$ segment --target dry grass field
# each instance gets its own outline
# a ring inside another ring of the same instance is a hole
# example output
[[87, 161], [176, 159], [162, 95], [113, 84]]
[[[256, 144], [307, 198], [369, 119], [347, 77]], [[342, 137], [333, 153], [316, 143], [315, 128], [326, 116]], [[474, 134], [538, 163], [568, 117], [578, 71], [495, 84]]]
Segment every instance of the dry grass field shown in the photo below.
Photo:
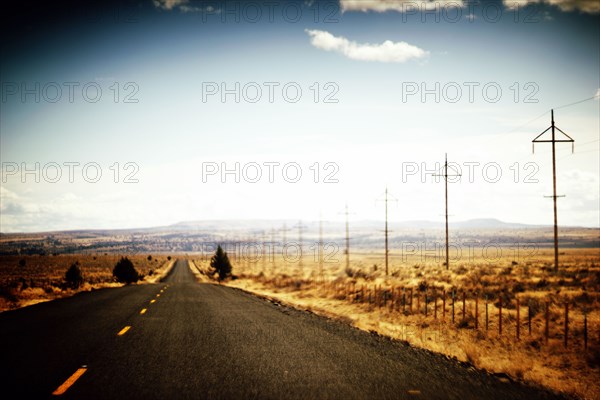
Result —
[[[504, 379], [516, 379], [546, 386], [566, 394], [585, 399], [600, 399], [600, 252], [599, 248], [561, 249], [559, 272], [553, 272], [553, 249], [526, 249], [520, 252], [504, 247], [501, 256], [482, 255], [481, 249], [474, 248], [471, 256], [450, 263], [450, 268], [446, 269], [442, 260], [417, 254], [390, 257], [389, 276], [385, 275], [383, 253], [374, 251], [351, 254], [349, 269], [345, 264], [345, 254], [320, 265], [313, 255], [304, 257], [302, 263], [276, 257], [250, 260], [231, 254], [236, 279], [228, 284], [301, 308], [346, 321], [359, 328], [398, 339], [423, 348], [449, 356], [499, 375]], [[196, 266], [202, 271], [208, 271], [210, 255], [194, 257]], [[567, 340], [565, 345], [565, 303], [568, 308]], [[548, 325], [546, 340], [546, 318]]]
[[[71, 295], [79, 291], [85, 291], [103, 287], [122, 286], [114, 280], [112, 273], [113, 268], [122, 255], [114, 254], [91, 255], [87, 254], [40, 256], [0, 256], [0, 311], [17, 308], [40, 302]], [[162, 254], [157, 256], [139, 255], [126, 255], [134, 264], [137, 271], [144, 276], [144, 281], [150, 281], [168, 267], [168, 256]], [[79, 262], [83, 274], [84, 282], [83, 286], [76, 290], [65, 287], [65, 274], [68, 268], [75, 262]]]

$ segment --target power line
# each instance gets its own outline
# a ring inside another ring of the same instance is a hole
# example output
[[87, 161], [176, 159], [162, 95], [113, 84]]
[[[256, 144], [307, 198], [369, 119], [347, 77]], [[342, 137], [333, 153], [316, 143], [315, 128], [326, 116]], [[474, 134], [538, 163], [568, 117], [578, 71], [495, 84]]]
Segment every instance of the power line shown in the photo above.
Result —
[[600, 94], [596, 94], [596, 95], [566, 104], [562, 105], [549, 109], [536, 117], [510, 130], [499, 133], [498, 135], [502, 136], [504, 135], [513, 133], [523, 128], [540, 119], [548, 114], [553, 110], [555, 110], [567, 108], [584, 103], [591, 100], [600, 100]]
[[553, 110], [556, 110], [565, 108], [569, 107], [586, 102], [594, 99], [598, 99], [600, 96], [599, 94], [597, 94], [593, 96], [588, 98], [577, 101], [564, 105], [558, 107], [554, 107]]

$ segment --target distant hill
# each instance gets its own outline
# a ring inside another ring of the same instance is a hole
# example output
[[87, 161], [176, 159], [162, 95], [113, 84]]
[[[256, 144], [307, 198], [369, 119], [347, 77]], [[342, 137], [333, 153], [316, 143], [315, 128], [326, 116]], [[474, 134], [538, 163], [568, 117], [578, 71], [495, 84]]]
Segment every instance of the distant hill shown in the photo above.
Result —
[[[165, 227], [155, 229], [190, 230], [211, 230], [215, 231], [230, 230], [263, 230], [278, 229], [282, 228], [284, 224], [289, 228], [297, 228], [300, 221], [294, 220], [207, 220], [203, 221], [184, 221]], [[547, 225], [534, 225], [506, 222], [492, 218], [482, 218], [456, 222], [450, 221], [449, 225], [453, 229], [465, 229], [474, 230], [483, 229], [487, 230], [492, 229], [537, 229], [550, 227]], [[414, 220], [409, 221], [391, 222], [389, 224], [390, 229], [414, 229], [419, 230], [444, 229], [444, 221]], [[353, 229], [372, 229], [381, 230], [384, 221], [372, 220], [351, 220], [350, 222]], [[346, 222], [340, 221], [323, 221], [324, 227], [331, 229], [344, 228]], [[302, 221], [303, 229], [311, 230], [318, 229], [319, 221]]]

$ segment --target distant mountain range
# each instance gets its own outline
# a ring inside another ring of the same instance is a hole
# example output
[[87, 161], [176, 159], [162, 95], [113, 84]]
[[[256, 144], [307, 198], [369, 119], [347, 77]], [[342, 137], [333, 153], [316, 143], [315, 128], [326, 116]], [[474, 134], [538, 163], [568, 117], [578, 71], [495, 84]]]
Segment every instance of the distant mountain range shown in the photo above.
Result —
[[[197, 233], [247, 232], [252, 233], [263, 232], [268, 233], [272, 230], [281, 231], [285, 224], [289, 231], [297, 231], [300, 221], [304, 232], [318, 232], [320, 223], [319, 221], [278, 220], [258, 220], [248, 219], [246, 220], [213, 220], [183, 221], [171, 225], [141, 228], [115, 229], [82, 229], [63, 231], [38, 232], [38, 234], [47, 233], [57, 233], [84, 234], [88, 233], [99, 234], [121, 234], [171, 232], [182, 233], [186, 232]], [[482, 218], [463, 221], [452, 221], [448, 224], [451, 230], [486, 230], [490, 231], [517, 230], [551, 229], [552, 225], [538, 225], [507, 222], [492, 218]], [[414, 220], [409, 221], [389, 222], [390, 231], [401, 231], [444, 230], [444, 221]], [[350, 220], [350, 230], [355, 231], [382, 231], [385, 223], [380, 220]], [[345, 221], [337, 221], [323, 221], [323, 230], [328, 231], [345, 231]], [[561, 229], [598, 229], [572, 226], [560, 226]], [[9, 233], [0, 233], [5, 236]]]
[[[289, 229], [298, 229], [300, 221], [296, 220], [206, 220], [204, 221], [185, 221], [157, 229], [162, 229], [180, 231], [256, 231], [261, 230], [282, 229], [284, 225]], [[448, 223], [451, 229], [472, 230], [503, 230], [526, 229], [537, 229], [550, 228], [550, 225], [535, 225], [506, 222], [491, 218], [475, 219]], [[389, 230], [435, 230], [444, 228], [444, 221], [412, 220], [411, 221], [389, 222]], [[373, 220], [350, 220], [351, 230], [382, 230], [384, 222]], [[345, 230], [345, 221], [323, 221], [323, 226], [325, 230], [337, 229]], [[313, 231], [319, 229], [319, 221], [301, 221], [303, 229]]]

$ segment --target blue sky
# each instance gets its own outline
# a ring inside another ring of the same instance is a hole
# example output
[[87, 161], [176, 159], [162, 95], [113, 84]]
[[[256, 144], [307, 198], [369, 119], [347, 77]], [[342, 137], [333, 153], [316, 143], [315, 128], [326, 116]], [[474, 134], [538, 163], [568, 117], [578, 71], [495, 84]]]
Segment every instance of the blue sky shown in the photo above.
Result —
[[[18, 10], [3, 28], [7, 42], [2, 46], [2, 96], [0, 150], [3, 170], [1, 232], [65, 229], [138, 227], [168, 224], [184, 220], [253, 218], [336, 219], [347, 201], [358, 219], [382, 219], [382, 210], [375, 201], [387, 186], [402, 201], [390, 213], [391, 220], [441, 220], [443, 185], [420, 173], [442, 161], [445, 153], [462, 168], [463, 179], [451, 185], [451, 210], [455, 220], [490, 217], [517, 222], [543, 224], [552, 222], [552, 203], [542, 196], [551, 194], [550, 145], [539, 144], [532, 155], [530, 141], [550, 124], [550, 108], [556, 108], [556, 124], [576, 140], [574, 155], [568, 143], [558, 145], [558, 187], [567, 197], [559, 201], [559, 223], [566, 225], [599, 226], [599, 115], [600, 27], [597, 3], [576, 0], [520, 1], [518, 8], [506, 2], [325, 1], [321, 2], [201, 2], [169, 0], [108, 4], [92, 12], [69, 4], [37, 11]], [[303, 173], [295, 184], [279, 169], [288, 163]], [[81, 171], [86, 163], [103, 173], [96, 183]], [[253, 172], [258, 164], [264, 177], [254, 184], [242, 172]], [[233, 174], [221, 176], [222, 167], [233, 168], [240, 163], [239, 183]], [[103, 94], [93, 103], [81, 90], [87, 84], [93, 99], [99, 86]], [[266, 176], [269, 163], [279, 163], [272, 183]], [[68, 178], [68, 162], [78, 162], [71, 183]], [[40, 93], [22, 97], [22, 83]], [[33, 173], [23, 175], [23, 166], [39, 171], [39, 183]], [[232, 94], [221, 97], [223, 87], [238, 93], [239, 103]], [[58, 164], [62, 179], [51, 183]], [[215, 175], [205, 175], [215, 164], [220, 168]], [[74, 85], [72, 102], [68, 95], [68, 82]], [[263, 96], [255, 103], [257, 86]], [[472, 180], [466, 171], [473, 164]]]

